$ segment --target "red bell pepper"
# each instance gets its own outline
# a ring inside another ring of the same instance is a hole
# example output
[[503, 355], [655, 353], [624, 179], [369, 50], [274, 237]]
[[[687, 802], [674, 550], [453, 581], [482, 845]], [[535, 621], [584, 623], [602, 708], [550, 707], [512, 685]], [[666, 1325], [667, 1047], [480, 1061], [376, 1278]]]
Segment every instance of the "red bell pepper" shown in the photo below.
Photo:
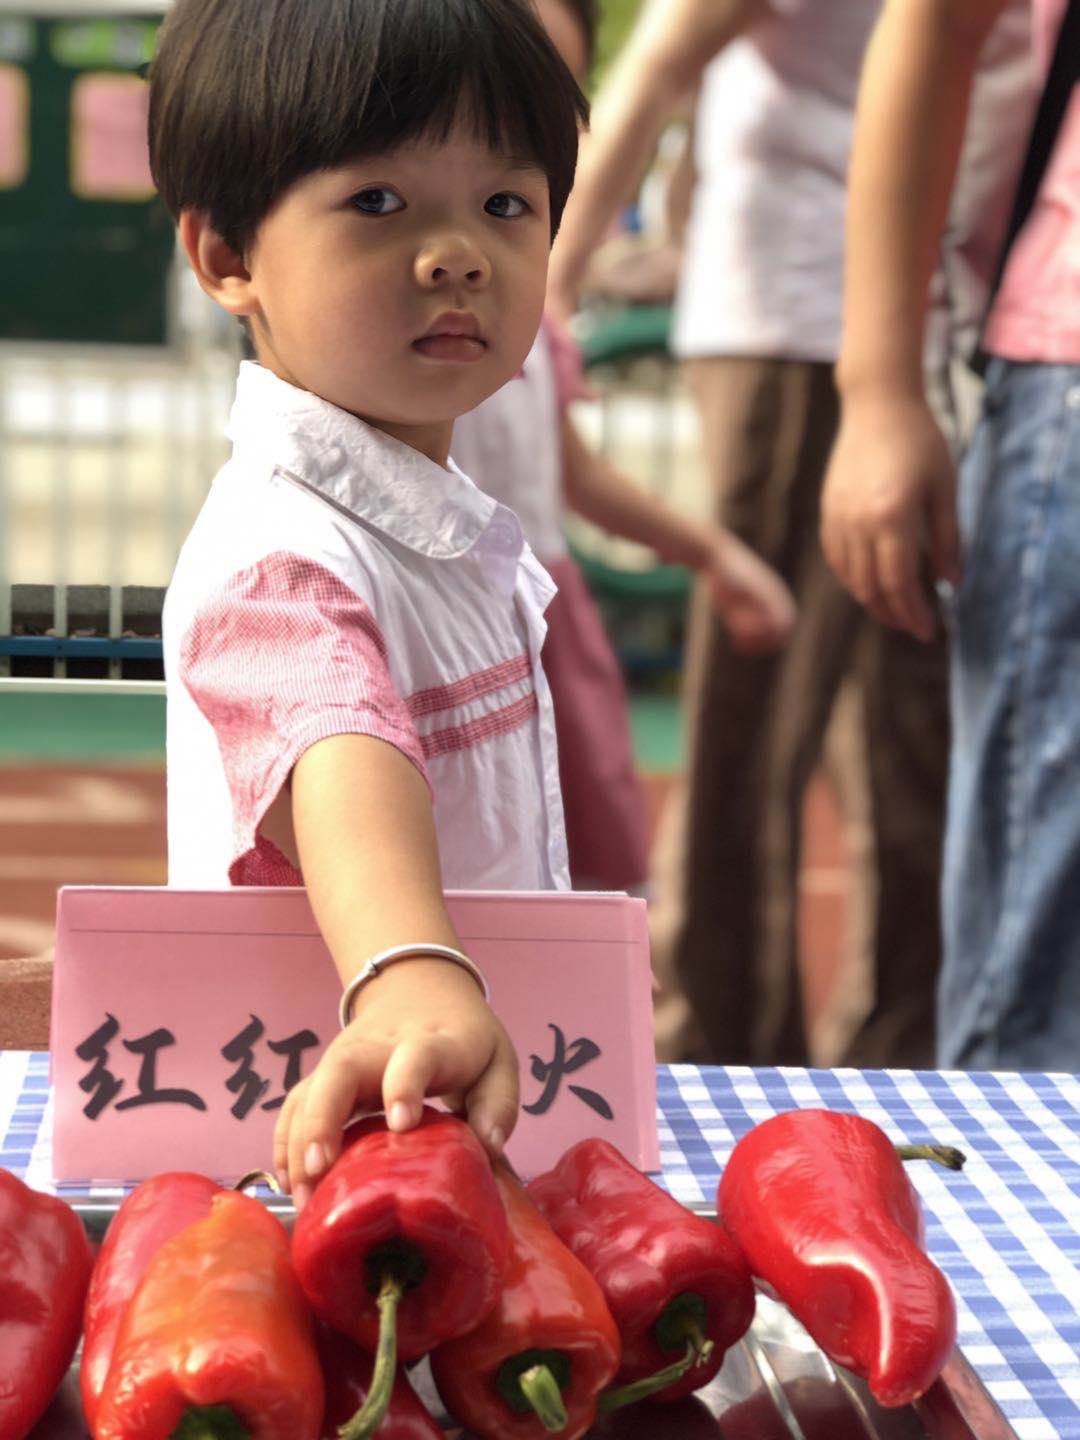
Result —
[[[349, 1339], [319, 1322], [316, 1327], [317, 1347], [326, 1385], [326, 1398], [322, 1432], [323, 1440], [338, 1440], [339, 1428], [346, 1425], [363, 1406], [371, 1390], [373, 1374], [373, 1357]], [[444, 1434], [413, 1389], [404, 1371], [399, 1371], [395, 1379], [388, 1408], [377, 1432], [377, 1440], [445, 1440]]]
[[868, 1380], [873, 1395], [884, 1406], [902, 1406], [918, 1398], [936, 1379], [956, 1343], [956, 1310], [948, 1282], [923, 1249], [924, 1225], [918, 1196], [905, 1173], [900, 1154], [877, 1124], [856, 1115], [816, 1110], [786, 1112], [759, 1124], [737, 1143], [719, 1183], [717, 1204], [720, 1220], [747, 1257], [753, 1273], [768, 1282], [830, 1358]]
[[124, 1316], [97, 1411], [94, 1440], [319, 1440], [324, 1404], [324, 1387], [313, 1336], [312, 1320], [290, 1265], [288, 1238], [283, 1226], [256, 1200], [240, 1193], [215, 1195], [207, 1218], [187, 1226], [162, 1245], [149, 1263]]
[[597, 1413], [598, 1397], [618, 1370], [620, 1351], [618, 1331], [597, 1283], [577, 1258], [564, 1246], [527, 1195], [523, 1186], [500, 1164], [495, 1175], [510, 1224], [510, 1256], [503, 1288], [494, 1309], [473, 1333], [440, 1346], [431, 1356], [432, 1370], [441, 1397], [454, 1418], [483, 1440], [539, 1440], [552, 1433], [575, 1440], [589, 1429]]
[[57, 1198], [34, 1191], [7, 1170], [0, 1170], [0, 1440], [23, 1440], [46, 1409], [71, 1363], [81, 1328], [83, 1302], [91, 1270], [92, 1256], [82, 1223], [69, 1206]]
[[495, 1305], [505, 1271], [509, 1242], [507, 1220], [486, 1152], [467, 1123], [426, 1107], [419, 1125], [403, 1134], [388, 1131], [384, 1117], [369, 1117], [348, 1132], [342, 1154], [319, 1183], [294, 1226], [292, 1250], [295, 1269], [313, 1310], [327, 1323], [378, 1355], [369, 1400], [347, 1429], [351, 1440], [373, 1433], [388, 1402], [398, 1360], [416, 1360], [442, 1342], [471, 1331]]
[[80, 1380], [83, 1409], [87, 1424], [92, 1430], [124, 1313], [151, 1259], [166, 1241], [191, 1224], [208, 1217], [213, 1199], [223, 1188], [204, 1176], [172, 1171], [145, 1181], [126, 1197], [112, 1221], [95, 1261], [86, 1298]]
[[531, 1181], [527, 1191], [557, 1234], [597, 1280], [619, 1330], [623, 1351], [617, 1383], [623, 1387], [645, 1379], [684, 1355], [689, 1347], [696, 1360], [679, 1379], [652, 1394], [651, 1399], [672, 1400], [704, 1386], [719, 1370], [726, 1350], [748, 1330], [754, 1315], [753, 1281], [742, 1253], [720, 1226], [692, 1213], [637, 1170], [605, 1139], [588, 1139], [573, 1146], [551, 1171]]

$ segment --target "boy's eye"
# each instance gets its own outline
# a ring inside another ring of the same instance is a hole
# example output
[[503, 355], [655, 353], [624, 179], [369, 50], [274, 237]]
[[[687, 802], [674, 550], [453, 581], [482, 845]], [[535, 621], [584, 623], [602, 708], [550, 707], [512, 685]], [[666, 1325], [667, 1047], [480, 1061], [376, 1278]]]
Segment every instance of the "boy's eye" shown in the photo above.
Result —
[[353, 197], [351, 203], [363, 213], [375, 215], [389, 214], [404, 208], [404, 202], [398, 194], [387, 187], [366, 187]]
[[487, 213], [500, 218], [516, 218], [526, 212], [529, 208], [527, 201], [521, 196], [507, 192], [498, 192], [490, 197], [485, 203], [484, 209]]

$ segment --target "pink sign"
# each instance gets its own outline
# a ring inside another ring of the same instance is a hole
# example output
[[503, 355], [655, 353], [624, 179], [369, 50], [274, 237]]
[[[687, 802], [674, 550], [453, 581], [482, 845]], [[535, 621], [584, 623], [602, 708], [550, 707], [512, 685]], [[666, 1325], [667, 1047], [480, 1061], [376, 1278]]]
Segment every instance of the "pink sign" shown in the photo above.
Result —
[[22, 184], [26, 178], [29, 132], [28, 82], [25, 73], [16, 67], [0, 64], [0, 189], [14, 188]]
[[71, 189], [82, 199], [129, 201], [144, 201], [154, 193], [147, 142], [149, 87], [139, 77], [106, 73], [91, 73], [78, 77], [72, 88], [72, 112]]
[[[190, 892], [164, 888], [71, 887], [59, 893], [52, 1026], [52, 1060], [55, 1095], [53, 1170], [57, 1181], [127, 1182], [170, 1169], [194, 1169], [225, 1181], [269, 1164], [272, 1130], [287, 1087], [309, 1072], [336, 1029], [340, 983], [302, 889], [269, 888]], [[521, 1062], [521, 1116], [507, 1154], [526, 1177], [550, 1166], [568, 1145], [589, 1135], [604, 1135], [643, 1170], [659, 1169], [650, 971], [645, 902], [620, 895], [454, 892], [446, 897], [457, 932], [490, 981], [494, 1007], [514, 1040]]]

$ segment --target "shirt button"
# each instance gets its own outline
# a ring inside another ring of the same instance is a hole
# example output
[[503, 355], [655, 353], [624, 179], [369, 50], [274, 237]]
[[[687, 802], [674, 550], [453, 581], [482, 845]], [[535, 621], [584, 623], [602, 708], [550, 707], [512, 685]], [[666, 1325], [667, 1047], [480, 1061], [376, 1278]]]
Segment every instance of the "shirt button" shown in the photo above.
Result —
[[1080, 410], [1080, 385], [1074, 385], [1066, 392], [1066, 402], [1069, 408], [1076, 410]]

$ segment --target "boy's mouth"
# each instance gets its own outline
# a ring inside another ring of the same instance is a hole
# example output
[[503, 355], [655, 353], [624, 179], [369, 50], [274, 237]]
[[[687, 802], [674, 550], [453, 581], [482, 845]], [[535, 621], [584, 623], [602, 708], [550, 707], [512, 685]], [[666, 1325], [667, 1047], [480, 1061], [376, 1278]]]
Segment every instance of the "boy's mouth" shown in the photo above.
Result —
[[437, 360], [465, 362], [474, 361], [482, 357], [487, 348], [487, 343], [482, 334], [479, 323], [470, 312], [444, 312], [435, 320], [424, 334], [413, 342], [413, 348], [426, 357]]

